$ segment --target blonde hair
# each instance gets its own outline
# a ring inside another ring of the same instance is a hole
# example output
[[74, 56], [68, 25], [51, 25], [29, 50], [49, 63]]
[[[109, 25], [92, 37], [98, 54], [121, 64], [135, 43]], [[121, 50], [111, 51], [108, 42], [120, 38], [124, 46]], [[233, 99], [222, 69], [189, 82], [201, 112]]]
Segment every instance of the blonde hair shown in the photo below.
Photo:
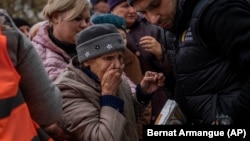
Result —
[[91, 8], [91, 6], [88, 0], [48, 0], [48, 2], [43, 9], [43, 16], [50, 21], [52, 20], [52, 15], [56, 12], [64, 12], [69, 11], [67, 15], [64, 19], [67, 21], [70, 21], [74, 19], [79, 16], [82, 12], [86, 10], [90, 10]]

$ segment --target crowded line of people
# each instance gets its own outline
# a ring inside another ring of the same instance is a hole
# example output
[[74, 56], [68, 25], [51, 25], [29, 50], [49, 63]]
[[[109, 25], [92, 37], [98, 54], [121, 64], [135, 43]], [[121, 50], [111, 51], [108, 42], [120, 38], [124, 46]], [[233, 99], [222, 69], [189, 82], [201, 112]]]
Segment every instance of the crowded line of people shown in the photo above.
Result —
[[[21, 138], [25, 141], [37, 139], [42, 140], [69, 141], [143, 141], [143, 125], [154, 125], [157, 118], [168, 99], [175, 100], [186, 117], [186, 125], [241, 125], [249, 124], [248, 118], [250, 91], [250, 80], [249, 76], [250, 64], [250, 21], [250, 3], [245, 0], [156, 0], [49, 0], [41, 12], [45, 19], [32, 25], [18, 18], [11, 18], [6, 11], [0, 9], [0, 18], [1, 70], [7, 73], [0, 75], [0, 82], [4, 89], [0, 90], [0, 103], [1, 107], [0, 118], [0, 140], [14, 141], [20, 139], [22, 134], [27, 135]], [[27, 124], [25, 132], [21, 134], [17, 131], [23, 124]]]

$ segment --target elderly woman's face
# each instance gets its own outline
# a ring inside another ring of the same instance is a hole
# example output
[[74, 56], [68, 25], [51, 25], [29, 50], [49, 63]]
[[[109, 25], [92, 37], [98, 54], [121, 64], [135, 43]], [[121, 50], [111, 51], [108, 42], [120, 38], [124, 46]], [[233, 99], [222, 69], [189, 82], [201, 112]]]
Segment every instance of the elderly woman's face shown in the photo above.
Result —
[[54, 17], [53, 28], [53, 35], [58, 39], [61, 41], [68, 43], [75, 44], [75, 35], [82, 30], [90, 25], [89, 21], [90, 17], [90, 11], [88, 10], [86, 10], [84, 11], [74, 19], [70, 21], [65, 20], [64, 18], [67, 16], [68, 12], [57, 13]]
[[123, 60], [123, 52], [121, 51], [113, 51], [113, 52], [103, 55], [93, 59], [88, 60], [84, 62], [84, 66], [85, 66], [89, 67], [92, 72], [101, 80], [102, 80], [103, 75], [109, 71], [108, 68], [112, 65], [110, 64], [114, 64], [114, 67], [111, 69], [115, 69], [121, 73], [123, 72], [124, 65]]

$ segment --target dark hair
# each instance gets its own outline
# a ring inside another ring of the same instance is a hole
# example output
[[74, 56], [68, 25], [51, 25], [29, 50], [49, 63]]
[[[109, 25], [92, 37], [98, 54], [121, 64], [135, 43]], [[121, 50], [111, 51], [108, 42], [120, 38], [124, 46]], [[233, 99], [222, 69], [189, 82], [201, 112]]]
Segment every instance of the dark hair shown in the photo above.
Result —
[[92, 6], [96, 4], [101, 1], [107, 2], [107, 0], [90, 0], [90, 1], [92, 5]]
[[132, 6], [133, 4], [136, 0], [127, 0], [127, 2], [130, 3], [128, 4]]
[[12, 19], [16, 26], [19, 27], [25, 25], [31, 27], [31, 25], [25, 20], [21, 18], [14, 18]]

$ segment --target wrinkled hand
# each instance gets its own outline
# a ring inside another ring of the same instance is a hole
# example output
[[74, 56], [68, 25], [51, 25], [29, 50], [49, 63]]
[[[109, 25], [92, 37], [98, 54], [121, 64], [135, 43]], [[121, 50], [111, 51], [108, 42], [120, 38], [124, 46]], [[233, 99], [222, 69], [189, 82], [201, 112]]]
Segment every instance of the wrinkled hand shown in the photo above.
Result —
[[108, 67], [101, 80], [102, 94], [103, 95], [109, 94], [111, 95], [115, 95], [122, 80], [122, 77], [121, 77], [123, 70], [124, 66], [123, 64], [121, 68], [115, 68], [113, 63], [111, 63], [109, 67]]
[[145, 49], [145, 51], [152, 53], [158, 60], [161, 60], [163, 56], [163, 54], [162, 50], [161, 45], [154, 37], [150, 36], [144, 36], [140, 38], [140, 42], [139, 43], [141, 47]]
[[159, 73], [148, 71], [145, 73], [145, 77], [144, 75], [143, 79], [140, 84], [143, 92], [149, 94], [151, 94], [160, 87], [164, 85], [165, 77], [163, 74], [164, 73]]
[[53, 124], [44, 128], [45, 132], [46, 132], [56, 141], [70, 141], [72, 140], [68, 132], [64, 130], [56, 123], [54, 124]]

